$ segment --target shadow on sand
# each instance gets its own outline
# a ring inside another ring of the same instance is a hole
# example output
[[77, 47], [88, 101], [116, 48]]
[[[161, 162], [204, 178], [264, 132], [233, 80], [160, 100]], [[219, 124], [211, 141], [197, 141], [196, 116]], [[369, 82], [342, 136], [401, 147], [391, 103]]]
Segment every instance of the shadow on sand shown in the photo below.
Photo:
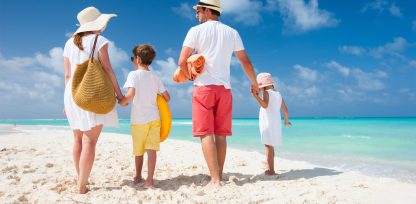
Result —
[[[311, 169], [305, 169], [293, 170], [289, 171], [273, 176], [268, 176], [264, 174], [252, 175], [237, 173], [224, 173], [223, 178], [224, 184], [233, 183], [240, 186], [250, 183], [255, 183], [259, 181], [280, 181], [295, 180], [303, 178], [305, 179], [309, 179], [322, 176], [329, 176], [341, 174], [342, 172], [331, 169], [323, 168], [315, 168]], [[208, 184], [210, 177], [205, 174], [192, 175], [194, 176], [180, 175], [173, 178], [162, 180], [154, 180], [155, 188], [158, 188], [162, 190], [170, 190], [174, 191], [178, 190], [182, 186], [204, 186]], [[138, 190], [146, 190], [142, 186], [143, 183], [138, 184], [134, 184], [133, 181], [127, 180], [123, 180], [122, 186], [128, 186], [134, 188]]]

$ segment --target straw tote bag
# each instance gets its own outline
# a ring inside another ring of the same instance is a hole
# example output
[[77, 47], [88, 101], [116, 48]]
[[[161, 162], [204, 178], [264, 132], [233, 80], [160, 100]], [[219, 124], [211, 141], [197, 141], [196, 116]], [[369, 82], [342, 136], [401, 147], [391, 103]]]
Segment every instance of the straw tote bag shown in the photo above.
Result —
[[75, 103], [81, 108], [87, 111], [92, 112], [98, 114], [105, 114], [111, 111], [114, 107], [116, 103], [116, 100], [114, 88], [110, 79], [106, 72], [104, 70], [99, 60], [94, 59], [94, 53], [96, 45], [97, 39], [99, 35], [96, 35], [91, 53], [89, 59], [82, 63], [76, 65], [76, 69], [74, 73], [72, 84], [72, 96]]

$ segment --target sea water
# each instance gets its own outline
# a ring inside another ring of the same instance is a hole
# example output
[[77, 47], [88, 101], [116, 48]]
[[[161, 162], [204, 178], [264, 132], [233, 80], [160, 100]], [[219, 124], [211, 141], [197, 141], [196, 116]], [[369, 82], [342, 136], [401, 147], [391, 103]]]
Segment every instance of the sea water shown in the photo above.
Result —
[[[316, 164], [347, 171], [357, 171], [369, 175], [393, 177], [403, 181], [416, 182], [416, 118], [296, 118], [291, 120], [293, 127], [283, 127], [283, 147], [276, 147], [276, 155], [283, 158], [306, 161]], [[264, 146], [260, 141], [258, 119], [233, 119], [233, 136], [228, 137], [228, 145], [235, 148], [252, 151], [264, 152]], [[174, 119], [169, 139], [175, 139], [199, 142], [198, 138], [192, 137], [192, 119]], [[0, 120], [0, 124], [32, 125], [38, 125], [54, 127], [68, 126], [68, 122], [64, 120]], [[104, 131], [130, 135], [130, 120], [120, 120], [120, 128], [104, 128]]]

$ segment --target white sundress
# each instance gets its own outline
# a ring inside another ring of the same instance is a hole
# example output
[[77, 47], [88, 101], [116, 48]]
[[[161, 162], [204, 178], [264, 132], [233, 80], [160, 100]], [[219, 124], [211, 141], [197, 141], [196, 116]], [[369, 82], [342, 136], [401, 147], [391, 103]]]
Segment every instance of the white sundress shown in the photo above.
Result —
[[[71, 38], [67, 41], [64, 49], [63, 56], [68, 58], [71, 66], [71, 77], [65, 87], [64, 98], [64, 105], [67, 118], [71, 129], [76, 130], [87, 131], [98, 125], [110, 126], [117, 127], [119, 126], [118, 120], [118, 116], [115, 105], [113, 110], [106, 114], [98, 114], [86, 111], [77, 106], [72, 97], [72, 77], [76, 69], [76, 65], [81, 63], [88, 59], [95, 39], [96, 34], [92, 34], [83, 37], [82, 41], [84, 49], [82, 52], [73, 42], [73, 38]], [[103, 46], [109, 42], [106, 38], [100, 35], [97, 40], [96, 49], [94, 54], [94, 58], [98, 59], [98, 52]]]
[[269, 101], [267, 109], [261, 107], [259, 113], [259, 126], [261, 138], [262, 143], [267, 145], [276, 146], [282, 146], [282, 134], [281, 119], [281, 115], [280, 110], [282, 102], [282, 97], [280, 92], [272, 90], [266, 90], [269, 95]]

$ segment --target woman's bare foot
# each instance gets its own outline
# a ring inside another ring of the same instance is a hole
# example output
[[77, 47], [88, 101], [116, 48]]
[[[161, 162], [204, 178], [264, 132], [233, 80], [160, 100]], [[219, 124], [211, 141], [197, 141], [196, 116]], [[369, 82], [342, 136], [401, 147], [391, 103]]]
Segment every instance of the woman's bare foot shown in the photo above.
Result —
[[147, 189], [148, 188], [152, 188], [153, 186], [153, 180], [146, 180], [143, 186], [143, 187]]
[[137, 184], [143, 181], [142, 177], [137, 176], [133, 178], [134, 185], [135, 184]]
[[266, 170], [264, 173], [266, 174], [264, 175], [271, 176], [276, 175], [275, 171], [273, 170], [274, 171], [270, 170]]
[[81, 194], [85, 194], [90, 190], [85, 186], [80, 186], [82, 187], [78, 187], [78, 193]]

